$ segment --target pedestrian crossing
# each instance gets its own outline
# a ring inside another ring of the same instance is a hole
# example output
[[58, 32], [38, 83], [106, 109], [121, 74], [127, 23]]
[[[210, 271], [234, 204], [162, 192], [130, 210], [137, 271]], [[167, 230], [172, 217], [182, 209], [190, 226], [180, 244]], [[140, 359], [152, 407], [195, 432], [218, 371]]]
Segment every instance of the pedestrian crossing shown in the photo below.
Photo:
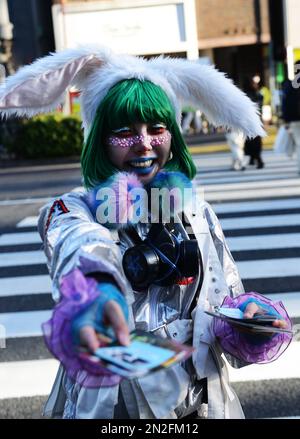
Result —
[[[300, 320], [300, 179], [297, 173], [296, 164], [286, 158], [274, 156], [271, 152], [265, 154], [266, 167], [260, 170], [249, 168], [244, 171], [230, 171], [230, 156], [226, 154], [202, 155], [194, 157], [198, 170], [196, 180], [202, 195], [211, 203], [221, 222], [227, 243], [238, 266], [246, 291], [257, 291], [275, 300], [282, 300], [297, 326]], [[0, 233], [0, 327], [5, 328], [6, 349], [0, 349], [0, 417], [3, 404], [9, 405], [11, 400], [21, 402], [25, 398], [45, 397], [49, 392], [57, 370], [57, 363], [46, 349], [42, 340], [41, 324], [50, 318], [53, 302], [51, 296], [51, 283], [48, 275], [41, 240], [36, 230], [37, 218], [37, 214], [22, 219], [11, 230]], [[295, 366], [299, 364], [300, 352], [300, 344], [296, 339], [279, 361], [266, 365], [254, 365], [238, 370], [230, 369], [230, 377], [233, 383], [244, 383], [283, 379], [300, 379], [300, 368]], [[300, 413], [294, 412], [287, 415], [296, 416]]]

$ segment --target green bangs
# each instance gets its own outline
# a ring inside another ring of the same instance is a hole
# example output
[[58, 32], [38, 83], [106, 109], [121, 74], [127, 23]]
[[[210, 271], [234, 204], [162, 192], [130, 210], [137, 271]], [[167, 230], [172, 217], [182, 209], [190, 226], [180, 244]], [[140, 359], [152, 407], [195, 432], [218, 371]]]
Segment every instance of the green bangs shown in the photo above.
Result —
[[161, 122], [165, 124], [172, 135], [171, 150], [173, 154], [172, 160], [168, 161], [165, 167], [168, 170], [183, 172], [188, 178], [192, 179], [196, 173], [196, 169], [177, 124], [174, 111], [168, 98], [164, 91], [158, 86], [149, 81], [143, 81], [136, 79], [128, 79], [115, 84], [109, 91], [99, 106], [88, 136], [83, 148], [81, 159], [82, 171], [85, 187], [89, 189], [104, 181], [119, 170], [112, 165], [108, 157], [105, 145], [105, 138], [112, 130], [138, 122], [145, 123], [152, 123]]
[[161, 88], [148, 81], [141, 81], [133, 79], [119, 82], [112, 88], [104, 99], [103, 103], [106, 108], [104, 119], [104, 125], [107, 130], [107, 135], [111, 130], [138, 122], [145, 123], [163, 122], [167, 125], [168, 129], [173, 125], [175, 118], [174, 111], [171, 106], [170, 102], [166, 95]]

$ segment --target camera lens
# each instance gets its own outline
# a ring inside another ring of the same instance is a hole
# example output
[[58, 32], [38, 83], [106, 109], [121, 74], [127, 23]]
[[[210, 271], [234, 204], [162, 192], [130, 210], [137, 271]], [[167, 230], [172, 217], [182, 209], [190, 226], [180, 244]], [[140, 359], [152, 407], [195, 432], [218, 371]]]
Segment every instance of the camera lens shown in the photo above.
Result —
[[123, 260], [123, 268], [126, 276], [131, 283], [134, 288], [139, 289], [144, 288], [154, 282], [157, 276], [159, 269], [159, 258], [157, 254], [147, 245], [142, 244], [137, 246], [130, 248], [124, 253]]

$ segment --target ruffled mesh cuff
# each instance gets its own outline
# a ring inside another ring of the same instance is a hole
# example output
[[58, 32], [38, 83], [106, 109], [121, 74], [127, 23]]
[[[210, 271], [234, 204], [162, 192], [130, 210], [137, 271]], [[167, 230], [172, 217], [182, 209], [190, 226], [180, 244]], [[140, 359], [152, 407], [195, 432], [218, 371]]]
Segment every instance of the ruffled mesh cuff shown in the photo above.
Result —
[[85, 309], [101, 294], [97, 287], [97, 282], [92, 278], [86, 278], [79, 269], [75, 269], [62, 278], [60, 289], [62, 296], [61, 301], [55, 306], [51, 319], [43, 324], [42, 327], [46, 344], [51, 353], [62, 363], [69, 377], [85, 387], [97, 387], [112, 386], [118, 384], [121, 379], [118, 375], [113, 374], [103, 367], [87, 358], [85, 354], [81, 353], [77, 350], [72, 338], [72, 322], [75, 316], [82, 312]]
[[[223, 349], [235, 357], [249, 363], [268, 363], [277, 359], [285, 350], [291, 342], [293, 335], [289, 333], [276, 333], [272, 336], [258, 336], [240, 332], [227, 322], [217, 318], [213, 318], [213, 330], [215, 335], [218, 339]], [[281, 301], [275, 302], [255, 292], [249, 292], [233, 298], [226, 296], [221, 307], [236, 308], [242, 308], [243, 303], [253, 298], [255, 302], [259, 301], [263, 307], [270, 307], [286, 321], [287, 325], [287, 329], [292, 330], [292, 323]]]

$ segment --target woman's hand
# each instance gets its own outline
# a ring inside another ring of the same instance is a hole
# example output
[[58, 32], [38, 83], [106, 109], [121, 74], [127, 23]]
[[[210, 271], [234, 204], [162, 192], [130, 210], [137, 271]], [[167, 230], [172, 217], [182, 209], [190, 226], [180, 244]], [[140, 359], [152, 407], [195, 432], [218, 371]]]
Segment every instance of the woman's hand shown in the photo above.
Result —
[[[111, 326], [120, 344], [125, 345], [129, 345], [129, 331], [127, 323], [123, 312], [121, 306], [117, 302], [113, 300], [109, 300], [104, 306], [103, 315], [103, 319], [106, 326]], [[80, 344], [87, 346], [89, 350], [93, 352], [100, 347], [101, 343], [93, 326], [87, 325], [81, 328], [79, 332]]]
[[88, 306], [86, 310], [82, 312], [73, 319], [72, 324], [72, 335], [75, 344], [85, 346], [93, 353], [96, 349], [109, 343], [114, 334], [121, 345], [128, 345], [130, 341], [129, 338], [129, 331], [127, 323], [128, 315], [128, 307], [125, 298], [116, 285], [109, 282], [99, 282], [97, 288], [99, 291], [99, 296]]
[[[243, 317], [246, 319], [251, 318], [253, 318], [255, 314], [265, 314], [264, 310], [256, 303], [254, 302], [250, 302], [246, 307]], [[279, 328], [284, 329], [287, 327], [287, 323], [285, 320], [281, 319], [276, 319], [273, 323], [272, 321], [272, 326]]]

